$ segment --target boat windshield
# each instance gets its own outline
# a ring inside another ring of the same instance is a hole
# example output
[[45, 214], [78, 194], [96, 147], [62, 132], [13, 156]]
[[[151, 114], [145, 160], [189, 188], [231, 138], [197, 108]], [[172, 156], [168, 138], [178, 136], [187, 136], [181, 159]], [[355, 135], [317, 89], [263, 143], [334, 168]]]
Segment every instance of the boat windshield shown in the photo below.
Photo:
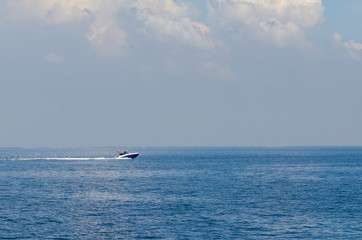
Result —
[[124, 155], [130, 153], [127, 151], [122, 151], [124, 152], [120, 152], [120, 155]]

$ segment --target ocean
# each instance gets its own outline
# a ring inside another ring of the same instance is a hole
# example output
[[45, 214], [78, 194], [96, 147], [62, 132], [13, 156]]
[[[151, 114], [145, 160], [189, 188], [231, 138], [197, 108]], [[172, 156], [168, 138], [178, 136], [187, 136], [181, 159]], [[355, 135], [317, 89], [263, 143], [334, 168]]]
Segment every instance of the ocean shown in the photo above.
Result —
[[126, 149], [139, 152], [140, 156], [132, 160], [121, 160], [113, 159], [116, 155], [115, 148], [40, 148], [34, 149], [12, 148], [0, 148], [0, 239], [362, 239], [362, 147], [296, 147], [274, 148], [252, 147], [248, 148], [236, 147], [149, 147]]

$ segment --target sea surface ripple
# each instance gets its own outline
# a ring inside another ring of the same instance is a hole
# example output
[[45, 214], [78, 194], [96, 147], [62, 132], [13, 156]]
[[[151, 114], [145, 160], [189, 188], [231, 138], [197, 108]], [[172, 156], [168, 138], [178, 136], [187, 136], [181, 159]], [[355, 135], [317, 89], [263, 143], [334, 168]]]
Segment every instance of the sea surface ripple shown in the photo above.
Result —
[[242, 148], [235, 147], [184, 148], [144, 148], [132, 149], [142, 154], [134, 160], [118, 160], [112, 158], [113, 148], [33, 149], [0, 149], [0, 239], [205, 239], [362, 239], [362, 148], [339, 148], [335, 147], [315, 148]]

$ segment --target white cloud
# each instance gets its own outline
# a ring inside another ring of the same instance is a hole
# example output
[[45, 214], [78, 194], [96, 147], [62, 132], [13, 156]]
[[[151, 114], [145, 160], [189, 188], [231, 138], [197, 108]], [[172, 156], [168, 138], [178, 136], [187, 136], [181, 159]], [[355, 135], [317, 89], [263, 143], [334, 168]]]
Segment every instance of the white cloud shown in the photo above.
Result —
[[135, 7], [140, 11], [148, 11], [148, 12], [153, 14], [154, 15], [170, 15], [170, 17], [174, 18], [178, 18], [183, 17], [188, 14], [188, 9], [187, 5], [183, 3], [183, 4], [178, 5], [172, 0], [138, 0], [132, 5]]
[[360, 50], [362, 53], [362, 43], [356, 42], [353, 40], [352, 40], [345, 42], [343, 41], [343, 37], [341, 34], [337, 33], [335, 33], [334, 36], [334, 41], [338, 46], [343, 48], [346, 49], [347, 52], [349, 56], [357, 60], [361, 59], [360, 58]]
[[126, 43], [127, 35], [125, 32], [113, 24], [105, 25], [106, 24], [93, 23], [90, 28], [92, 32], [86, 35], [87, 38], [95, 49], [103, 53], [112, 54], [118, 54], [122, 52], [121, 49]]
[[288, 0], [215, 0], [208, 4], [210, 16], [219, 20], [223, 25], [236, 31], [246, 36], [250, 35], [255, 38], [265, 41], [271, 41], [276, 45], [281, 47], [302, 42], [305, 40], [305, 31], [315, 26], [323, 20], [323, 14], [324, 8], [322, 4], [322, 0], [304, 0], [302, 1]]
[[174, 40], [186, 42], [192, 45], [202, 48], [209, 48], [213, 46], [213, 43], [209, 37], [210, 31], [209, 27], [202, 23], [195, 21], [188, 17], [190, 10], [186, 4], [177, 4], [172, 0], [139, 0], [132, 5], [137, 9], [137, 15], [139, 20], [144, 23], [146, 31], [150, 31], [155, 34], [173, 38]]
[[44, 60], [48, 62], [55, 63], [60, 63], [64, 62], [64, 57], [60, 55], [54, 53], [50, 53], [44, 57]]
[[347, 47], [356, 51], [361, 51], [362, 49], [362, 43], [359, 43], [352, 40], [350, 40], [350, 41], [346, 43], [346, 45]]
[[88, 21], [89, 30], [85, 29], [83, 34], [84, 34], [95, 49], [104, 53], [118, 53], [120, 49], [126, 42], [127, 34], [117, 26], [117, 13], [120, 8], [125, 6], [126, 0], [75, 0], [71, 1], [55, 0], [22, 0], [16, 1], [8, 0], [7, 3], [8, 8], [13, 14], [14, 19], [21, 19], [25, 20], [31, 18], [38, 19], [46, 22], [49, 24], [57, 24], [70, 23], [84, 21]]
[[100, 4], [99, 7], [91, 12], [92, 16], [92, 22], [90, 26], [90, 32], [87, 33], [86, 36], [90, 43], [92, 44], [93, 48], [103, 53], [112, 54], [118, 54], [122, 52], [122, 47], [126, 44], [127, 40], [127, 34], [125, 31], [118, 27], [118, 21], [117, 16], [119, 9], [123, 8], [127, 6], [127, 1], [102, 1], [103, 4]]
[[334, 41], [337, 45], [341, 46], [344, 45], [343, 40], [343, 36], [341, 34], [337, 33], [335, 33], [334, 36]]

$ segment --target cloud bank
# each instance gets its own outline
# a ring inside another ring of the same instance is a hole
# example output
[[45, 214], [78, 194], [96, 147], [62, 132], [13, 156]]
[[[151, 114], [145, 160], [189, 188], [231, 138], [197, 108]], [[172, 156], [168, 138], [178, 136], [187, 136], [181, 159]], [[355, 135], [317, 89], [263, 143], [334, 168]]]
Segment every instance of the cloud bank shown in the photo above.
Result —
[[35, 19], [43, 21], [49, 24], [60, 24], [78, 22], [84, 22], [88, 23], [88, 28], [84, 35], [95, 49], [105, 53], [118, 53], [122, 47], [126, 45], [127, 41], [127, 32], [120, 27], [124, 23], [120, 22], [119, 14], [130, 14], [131, 11], [135, 11], [137, 20], [140, 22], [144, 32], [170, 38], [174, 41], [180, 41], [201, 48], [210, 48], [213, 44], [209, 37], [210, 31], [209, 27], [200, 22], [192, 20], [189, 16], [190, 14], [190, 7], [185, 4], [177, 4], [172, 0], [139, 0], [135, 1], [125, 0], [80, 0], [74, 1], [52, 0], [21, 0], [17, 1], [7, 0], [7, 9], [12, 13], [14, 19], [19, 20]]
[[212, 32], [219, 26], [226, 30], [229, 37], [239, 39], [249, 39], [273, 44], [279, 47], [294, 46], [308, 42], [306, 36], [307, 32], [315, 27], [323, 21], [324, 8], [321, 0], [306, 0], [300, 1], [286, 0], [208, 0], [208, 13], [210, 18], [221, 24], [211, 25], [195, 20], [192, 4], [174, 0], [77, 0], [73, 1], [53, 0], [7, 0], [6, 6], [10, 16], [17, 21], [32, 19], [36, 19], [52, 25], [57, 25], [73, 23], [83, 25], [82, 34], [96, 51], [111, 54], [120, 54], [127, 43], [130, 34], [129, 29], [145, 34], [145, 38], [150, 38], [193, 46], [197, 48], [208, 49], [221, 45]]

